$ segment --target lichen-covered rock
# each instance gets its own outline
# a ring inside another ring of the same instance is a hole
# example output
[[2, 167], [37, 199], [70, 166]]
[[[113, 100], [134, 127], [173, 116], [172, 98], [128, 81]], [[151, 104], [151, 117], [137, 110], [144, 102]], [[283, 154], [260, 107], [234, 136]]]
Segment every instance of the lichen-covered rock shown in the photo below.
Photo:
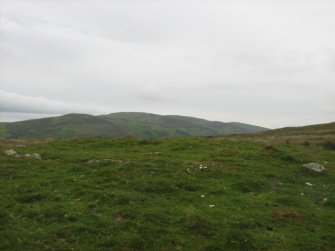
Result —
[[305, 164], [302, 166], [308, 169], [319, 173], [323, 173], [326, 170], [324, 166], [318, 163], [309, 163]]
[[15, 150], [11, 149], [6, 151], [5, 150], [5, 154], [8, 156], [13, 156], [17, 155], [17, 152]]

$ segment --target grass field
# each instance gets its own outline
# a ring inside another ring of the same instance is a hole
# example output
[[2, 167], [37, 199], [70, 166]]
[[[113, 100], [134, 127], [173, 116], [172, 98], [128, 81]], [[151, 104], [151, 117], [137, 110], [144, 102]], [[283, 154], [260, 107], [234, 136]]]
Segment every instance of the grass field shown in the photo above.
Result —
[[[335, 250], [335, 153], [333, 141], [328, 135], [308, 137], [308, 144], [301, 137], [297, 140], [289, 140], [291, 136], [274, 137], [268, 134], [258, 134], [254, 136], [239, 136], [202, 138], [154, 139], [140, 140], [134, 137], [120, 138], [100, 137], [53, 141], [1, 141], [0, 172], [0, 250], [302, 250]], [[40, 153], [42, 160], [21, 157], [17, 158], [6, 156], [3, 151], [14, 148], [18, 153]], [[320, 174], [303, 169], [302, 165], [309, 162], [319, 162], [327, 168], [326, 173]], [[25, 148], [15, 146], [25, 144]]]

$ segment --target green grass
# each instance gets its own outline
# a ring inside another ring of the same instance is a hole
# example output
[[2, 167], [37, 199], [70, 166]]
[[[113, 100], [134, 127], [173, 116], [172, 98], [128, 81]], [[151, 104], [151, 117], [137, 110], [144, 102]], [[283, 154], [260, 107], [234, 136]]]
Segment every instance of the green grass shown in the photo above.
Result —
[[[1, 151], [13, 148], [20, 153], [40, 153], [44, 160], [8, 157], [0, 153], [0, 250], [282, 250], [335, 250], [335, 150], [316, 144], [307, 146], [279, 141], [271, 142], [255, 138], [199, 138], [153, 139], [140, 140], [134, 137], [120, 138], [84, 138], [46, 142], [26, 142], [27, 148], [15, 148], [16, 142], [1, 141]], [[328, 169], [323, 175], [309, 172], [301, 166], [308, 162], [320, 162]], [[88, 163], [90, 159], [102, 160], [95, 163]], [[199, 169], [200, 165], [207, 166], [207, 169]], [[308, 187], [307, 182], [314, 185]]]

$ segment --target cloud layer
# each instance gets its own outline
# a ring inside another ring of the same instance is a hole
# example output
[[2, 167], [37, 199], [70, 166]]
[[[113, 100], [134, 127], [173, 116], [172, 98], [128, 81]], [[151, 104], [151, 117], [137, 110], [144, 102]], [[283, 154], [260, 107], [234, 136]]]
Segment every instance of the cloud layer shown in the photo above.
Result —
[[238, 0], [230, 1], [63, 1], [4, 1], [0, 1], [0, 68], [1, 110], [11, 112], [47, 113], [48, 114], [74, 112], [96, 113], [100, 111], [139, 111], [196, 116], [214, 120], [246, 122], [271, 127], [309, 124], [333, 121], [335, 117], [335, 34], [332, 30], [335, 26], [335, 1], [299, 1]]
[[88, 106], [77, 104], [73, 104], [59, 101], [49, 100], [44, 97], [33, 97], [29, 96], [21, 95], [0, 90], [0, 112], [13, 113], [20, 113], [43, 114], [55, 114], [78, 113], [102, 114], [108, 110], [97, 107]]

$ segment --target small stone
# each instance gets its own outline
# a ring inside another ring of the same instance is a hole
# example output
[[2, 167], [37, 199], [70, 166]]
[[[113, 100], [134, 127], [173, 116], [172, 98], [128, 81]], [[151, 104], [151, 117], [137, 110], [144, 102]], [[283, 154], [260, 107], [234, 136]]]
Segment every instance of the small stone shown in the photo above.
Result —
[[203, 193], [201, 196], [201, 198], [205, 198], [206, 197]]
[[309, 186], [313, 186], [314, 185], [308, 182], [304, 183]]
[[87, 163], [91, 164], [96, 163], [100, 163], [100, 160], [94, 159], [92, 159], [87, 162]]
[[121, 216], [117, 216], [115, 219], [116, 222], [120, 222], [123, 221], [123, 217]]
[[42, 160], [40, 159], [42, 159], [40, 155], [41, 154], [33, 153], [32, 156], [34, 158]]
[[122, 163], [123, 161], [122, 160], [112, 159], [103, 159], [103, 161], [117, 163]]
[[278, 182], [277, 180], [274, 184], [275, 191], [278, 192], [280, 191], [283, 185], [283, 183], [282, 182], [278, 180]]
[[309, 163], [305, 164], [302, 166], [310, 170], [315, 172], [322, 173], [326, 170], [324, 166], [318, 163]]
[[216, 207], [214, 206], [216, 205], [212, 204], [208, 206], [211, 208]]
[[40, 154], [35, 153], [29, 154], [31, 153], [28, 153], [24, 155], [24, 157], [29, 158], [35, 158], [41, 160], [41, 158]]
[[276, 180], [275, 185], [280, 187], [284, 185], [283, 184], [281, 181], [277, 181]]
[[322, 203], [326, 203], [328, 201], [328, 197], [327, 199], [326, 197], [322, 199]]

